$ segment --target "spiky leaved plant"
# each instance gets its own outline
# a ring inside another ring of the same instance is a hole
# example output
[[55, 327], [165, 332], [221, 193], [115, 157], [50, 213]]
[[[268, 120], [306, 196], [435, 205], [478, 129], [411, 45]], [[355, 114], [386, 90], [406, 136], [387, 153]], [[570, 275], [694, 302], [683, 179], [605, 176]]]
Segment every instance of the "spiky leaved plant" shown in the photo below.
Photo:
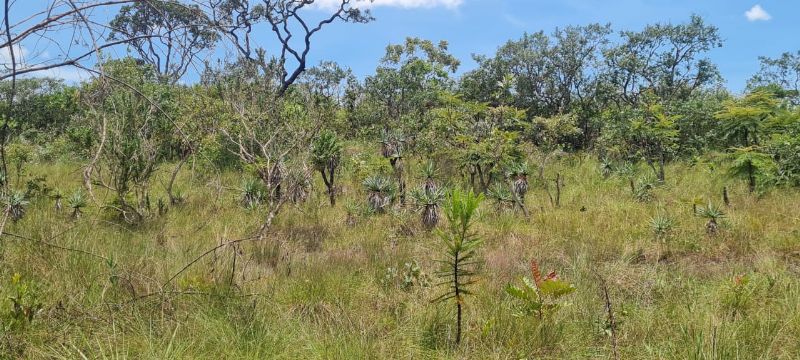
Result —
[[656, 239], [659, 240], [666, 240], [672, 231], [674, 227], [675, 223], [673, 219], [663, 214], [660, 214], [650, 219], [650, 226]]
[[51, 197], [54, 201], [54, 208], [56, 212], [60, 212], [62, 209], [62, 200], [64, 196], [60, 189], [57, 188], [52, 191]]
[[346, 225], [349, 227], [354, 227], [357, 223], [357, 217], [362, 211], [361, 207], [356, 203], [352, 201], [348, 201], [344, 206], [346, 213]]
[[288, 195], [291, 202], [295, 204], [299, 204], [304, 202], [307, 200], [312, 187], [312, 173], [305, 164], [301, 166], [290, 167], [285, 182], [288, 188]]
[[423, 166], [421, 170], [422, 177], [424, 178], [424, 182], [423, 187], [424, 191], [430, 192], [432, 193], [438, 190], [438, 185], [435, 179], [437, 175], [438, 170], [435, 165], [433, 161], [427, 161]]
[[13, 190], [4, 196], [4, 201], [7, 213], [10, 218], [15, 222], [21, 219], [25, 216], [26, 212], [26, 208], [29, 203], [25, 196], [24, 192]]
[[699, 209], [698, 210], [698, 215], [703, 218], [708, 219], [706, 226], [706, 230], [707, 234], [713, 236], [717, 234], [719, 227], [719, 221], [725, 217], [726, 215], [719, 207], [709, 202], [708, 205]]
[[465, 303], [464, 297], [471, 294], [469, 287], [476, 282], [475, 277], [477, 273], [475, 266], [477, 262], [476, 251], [482, 241], [472, 229], [474, 224], [477, 208], [483, 199], [483, 195], [476, 195], [470, 191], [466, 193], [459, 190], [453, 190], [449, 195], [443, 209], [448, 221], [448, 229], [438, 233], [446, 246], [445, 258], [439, 261], [443, 266], [435, 275], [442, 279], [441, 285], [445, 287], [446, 291], [432, 301], [437, 302], [451, 300], [455, 303], [457, 312], [456, 331], [456, 344], [460, 344], [462, 329], [462, 309]]
[[508, 167], [507, 175], [512, 184], [512, 189], [519, 202], [524, 202], [525, 196], [529, 187], [528, 179], [529, 169], [527, 162], [514, 162]]
[[603, 158], [600, 162], [600, 171], [604, 179], [606, 179], [610, 177], [614, 172], [614, 165], [612, 161], [607, 158]]
[[422, 188], [416, 189], [411, 194], [422, 213], [422, 223], [425, 228], [429, 230], [433, 229], [439, 223], [439, 207], [444, 197], [444, 192], [440, 189], [434, 188], [429, 191], [427, 187], [423, 186]]
[[71, 215], [74, 218], [79, 218], [82, 214], [82, 209], [87, 206], [87, 199], [84, 193], [80, 190], [75, 190], [67, 199], [67, 206], [72, 210]]
[[382, 175], [374, 175], [369, 177], [363, 182], [363, 185], [366, 189], [368, 194], [367, 199], [367, 203], [371, 211], [380, 213], [384, 213], [394, 198], [396, 191], [395, 184], [388, 178]]
[[253, 178], [247, 178], [243, 180], [241, 187], [241, 205], [246, 208], [249, 209], [256, 207], [266, 198], [266, 191], [261, 182]]
[[313, 164], [316, 170], [320, 172], [328, 192], [330, 205], [335, 206], [335, 173], [339, 167], [342, 153], [342, 147], [335, 133], [328, 131], [323, 131], [315, 140], [312, 145], [311, 155]]
[[495, 183], [488, 189], [487, 193], [488, 197], [492, 199], [495, 204], [497, 210], [499, 211], [512, 209], [516, 203], [514, 195], [508, 188], [501, 183]]

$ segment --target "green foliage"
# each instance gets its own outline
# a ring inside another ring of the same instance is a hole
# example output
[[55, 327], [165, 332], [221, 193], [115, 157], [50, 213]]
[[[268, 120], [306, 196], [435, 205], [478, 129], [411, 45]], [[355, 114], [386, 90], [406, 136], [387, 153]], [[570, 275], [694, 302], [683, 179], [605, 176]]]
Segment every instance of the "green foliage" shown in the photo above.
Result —
[[445, 197], [444, 191], [440, 188], [430, 188], [424, 184], [421, 188], [414, 189], [411, 193], [412, 198], [421, 212], [423, 226], [428, 229], [432, 229], [439, 223], [439, 208]]
[[241, 197], [240, 204], [247, 209], [252, 209], [260, 205], [268, 196], [268, 192], [261, 181], [258, 179], [250, 177], [251, 178], [246, 178], [242, 181], [240, 193], [241, 193]]
[[656, 239], [661, 240], [666, 240], [671, 234], [675, 226], [675, 220], [668, 216], [661, 214], [650, 219], [649, 225]]
[[72, 211], [71, 216], [74, 218], [79, 218], [82, 214], [82, 209], [86, 207], [88, 203], [86, 196], [81, 189], [76, 189], [78, 190], [73, 191], [67, 199], [67, 205]]
[[517, 300], [518, 304], [515, 308], [515, 316], [524, 317], [535, 315], [540, 319], [546, 316], [553, 316], [563, 304], [560, 299], [572, 293], [576, 290], [574, 286], [569, 283], [559, 279], [555, 272], [551, 272], [546, 276], [542, 276], [537, 262], [534, 259], [531, 263], [532, 278], [522, 277], [520, 287], [509, 283], [505, 289], [506, 293]]
[[385, 213], [387, 209], [394, 199], [397, 192], [397, 185], [389, 178], [382, 175], [373, 175], [364, 180], [363, 185], [367, 192], [367, 204], [372, 212]]
[[730, 176], [747, 180], [750, 193], [754, 192], [758, 189], [763, 190], [772, 180], [772, 176], [776, 171], [776, 164], [770, 155], [759, 151], [760, 148], [752, 146], [745, 148], [737, 148], [729, 155], [732, 160], [729, 172]]
[[775, 113], [778, 103], [773, 93], [763, 90], [757, 90], [746, 95], [740, 99], [735, 99], [727, 101], [723, 104], [723, 109], [716, 113], [716, 117], [721, 123], [721, 129], [726, 140], [735, 146], [748, 147], [755, 145], [759, 145], [761, 141], [761, 136], [767, 122]]
[[335, 205], [335, 175], [341, 161], [342, 151], [342, 146], [335, 133], [328, 131], [322, 131], [312, 144], [311, 157], [312, 162], [316, 170], [320, 172], [321, 176], [329, 194], [329, 198], [331, 206]]
[[515, 198], [513, 193], [502, 183], [495, 183], [487, 192], [487, 196], [493, 201], [498, 211], [499, 210], [507, 210], [513, 208], [515, 202]]
[[5, 216], [7, 216], [15, 222], [21, 219], [25, 216], [27, 206], [30, 204], [26, 197], [25, 193], [21, 191], [15, 190], [11, 190], [11, 191], [3, 195], [3, 201], [5, 209]]
[[403, 263], [402, 268], [391, 267], [387, 268], [385, 274], [380, 280], [381, 284], [387, 287], [396, 287], [402, 290], [407, 291], [414, 289], [422, 288], [430, 286], [431, 282], [430, 277], [426, 274], [415, 260]]
[[14, 273], [9, 282], [10, 289], [8, 289], [7, 300], [9, 304], [3, 311], [2, 315], [2, 328], [3, 332], [17, 330], [26, 326], [31, 323], [42, 310], [43, 306], [40, 299], [38, 286], [32, 281], [24, 278], [18, 273]]
[[719, 221], [727, 216], [721, 208], [714, 204], [709, 202], [705, 207], [699, 207], [697, 211], [697, 215], [708, 220], [706, 226], [706, 230], [709, 235], [716, 235], [718, 231], [719, 227]]
[[438, 278], [442, 279], [441, 286], [446, 289], [441, 295], [434, 299], [435, 303], [451, 300], [457, 305], [457, 329], [455, 343], [459, 344], [461, 340], [462, 318], [462, 308], [465, 303], [465, 295], [471, 295], [470, 287], [476, 282], [475, 278], [478, 274], [475, 268], [477, 261], [477, 249], [482, 244], [482, 240], [472, 229], [474, 224], [476, 212], [484, 196], [455, 189], [450, 193], [444, 206], [444, 210], [448, 223], [448, 229], [437, 232], [446, 247], [445, 257], [439, 261], [441, 265], [441, 269], [435, 273]]

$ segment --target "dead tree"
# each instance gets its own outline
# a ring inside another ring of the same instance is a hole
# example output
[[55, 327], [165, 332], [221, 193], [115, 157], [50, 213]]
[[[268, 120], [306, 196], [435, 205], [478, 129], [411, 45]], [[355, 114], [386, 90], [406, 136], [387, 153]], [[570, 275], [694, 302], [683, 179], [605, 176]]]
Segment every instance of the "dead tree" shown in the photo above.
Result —
[[[307, 17], [304, 10], [321, 6], [313, 0], [263, 0], [250, 2], [246, 0], [209, 0], [208, 7], [211, 11], [214, 26], [232, 42], [241, 57], [254, 62], [266, 70], [267, 67], [277, 67], [278, 95], [282, 96], [307, 68], [307, 57], [311, 49], [311, 38], [327, 25], [337, 21], [352, 23], [366, 23], [373, 20], [370, 11], [351, 6], [352, 0], [340, 0], [330, 15], [312, 23]], [[253, 37], [254, 27], [260, 23], [265, 23], [279, 43], [280, 50], [276, 58], [267, 58], [265, 49], [254, 44]]]

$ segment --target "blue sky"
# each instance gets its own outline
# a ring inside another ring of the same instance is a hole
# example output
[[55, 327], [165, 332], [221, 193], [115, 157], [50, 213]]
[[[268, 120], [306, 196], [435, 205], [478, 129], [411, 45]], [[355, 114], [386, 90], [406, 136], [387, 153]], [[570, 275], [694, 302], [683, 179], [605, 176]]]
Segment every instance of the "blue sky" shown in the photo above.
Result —
[[[462, 60], [461, 73], [475, 67], [470, 54], [491, 54], [507, 40], [519, 38], [524, 32], [551, 31], [557, 27], [595, 23], [611, 23], [615, 30], [637, 30], [650, 23], [663, 22], [677, 23], [687, 21], [691, 14], [697, 14], [719, 28], [725, 42], [725, 47], [711, 51], [710, 57], [719, 67], [729, 89], [738, 92], [743, 89], [748, 78], [759, 69], [758, 56], [776, 57], [785, 51], [800, 51], [800, 1], [796, 0], [670, 0], [564, 0], [560, 1], [544, 0], [377, 0], [371, 9], [377, 21], [367, 24], [333, 24], [316, 36], [310, 56], [310, 64], [315, 64], [322, 60], [332, 60], [351, 68], [361, 77], [372, 73], [388, 44], [403, 42], [408, 35], [437, 41], [448, 40], [452, 53]], [[12, 9], [21, 17], [41, 7], [43, 0], [18, 0]], [[28, 56], [58, 52], [53, 45], [22, 44]], [[74, 69], [49, 71], [47, 75], [58, 76], [71, 80], [78, 78]], [[260, 44], [275, 43], [272, 35], [266, 28], [256, 32]], [[110, 51], [117, 55], [125, 55], [124, 49]], [[321, 3], [334, 2], [338, 0], [316, 0]], [[212, 56], [218, 56], [225, 51], [220, 49]], [[111, 13], [102, 16], [112, 17], [114, 12], [106, 10]], [[4, 55], [0, 50], [0, 63]]]
[[[492, 54], [504, 41], [520, 37], [523, 32], [550, 31], [557, 27], [595, 23], [611, 23], [615, 30], [637, 30], [650, 23], [661, 22], [686, 22], [692, 14], [697, 14], [719, 28], [725, 42], [724, 47], [710, 52], [710, 57], [719, 67], [729, 89], [738, 92], [743, 89], [748, 78], [758, 70], [758, 56], [776, 57], [785, 51], [800, 51], [800, 0], [767, 0], [759, 2], [736, 0], [620, 0], [608, 1], [576, 0], [551, 1], [541, 0], [441, 0], [451, 4], [431, 7], [406, 8], [391, 6], [380, 6], [372, 9], [377, 21], [366, 25], [337, 25], [318, 38], [313, 54], [313, 60], [330, 59], [350, 67], [359, 75], [369, 74], [373, 71], [387, 44], [402, 42], [406, 36], [416, 36], [432, 40], [449, 40], [451, 52], [462, 60], [462, 71], [475, 67], [470, 57], [471, 53]], [[744, 14], [758, 4], [768, 17], [755, 11], [750, 13], [756, 18], [751, 20]], [[408, 2], [437, 2], [433, 0]]]

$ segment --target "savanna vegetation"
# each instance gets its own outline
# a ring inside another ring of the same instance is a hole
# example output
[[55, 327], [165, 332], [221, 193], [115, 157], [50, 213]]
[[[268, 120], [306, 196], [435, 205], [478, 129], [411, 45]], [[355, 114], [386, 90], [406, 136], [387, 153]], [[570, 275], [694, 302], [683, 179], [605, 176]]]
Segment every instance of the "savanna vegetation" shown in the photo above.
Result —
[[[367, 27], [375, 18], [344, 0], [331, 10], [310, 9], [315, 1], [277, 0], [149, 1], [49, 1], [43, 13], [18, 14], [6, 0], [0, 48], [9, 55], [0, 75], [0, 188], [0, 358], [340, 358], [552, 358], [797, 359], [800, 347], [800, 52], [764, 59], [742, 95], [729, 92], [708, 52], [725, 44], [717, 28], [700, 17], [628, 30], [597, 24], [524, 34], [501, 45], [493, 55], [476, 55], [477, 68], [459, 74], [460, 60], [448, 52], [448, 42], [413, 38], [387, 47], [373, 73], [361, 80], [337, 63], [306, 64], [316, 34], [335, 22]], [[27, 63], [20, 57], [22, 46], [58, 31], [75, 31], [87, 52], [52, 52], [49, 62]], [[78, 68], [94, 76], [78, 84], [32, 75], [63, 67]], [[220, 61], [198, 61], [224, 45], [237, 54]], [[103, 49], [128, 48], [128, 57], [110, 57]], [[113, 10], [115, 17], [103, 18], [98, 9]]]

